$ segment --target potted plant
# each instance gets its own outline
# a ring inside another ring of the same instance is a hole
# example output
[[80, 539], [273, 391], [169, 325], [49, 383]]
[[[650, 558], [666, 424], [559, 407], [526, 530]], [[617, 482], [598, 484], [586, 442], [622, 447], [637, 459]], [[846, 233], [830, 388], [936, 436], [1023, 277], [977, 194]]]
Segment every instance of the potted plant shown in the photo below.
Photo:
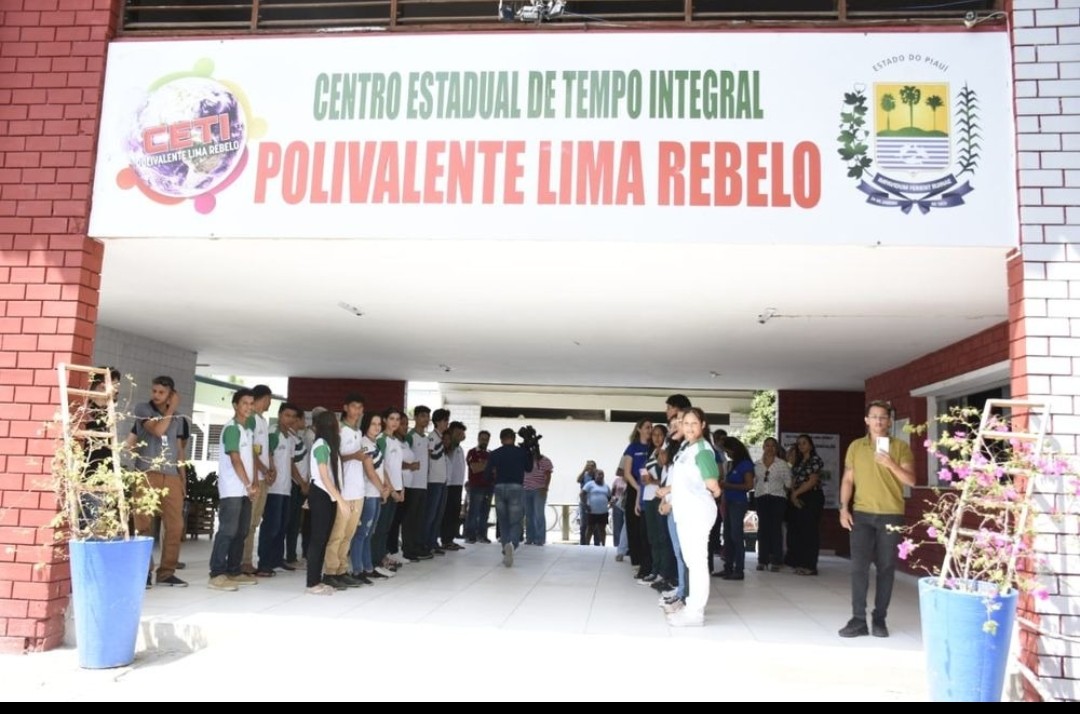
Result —
[[[55, 426], [58, 432], [57, 446], [52, 459], [51, 476], [61, 509], [53, 524], [57, 529], [57, 546], [69, 549], [77, 645], [80, 666], [93, 669], [125, 666], [133, 661], [146, 579], [153, 545], [153, 538], [133, 536], [131, 524], [134, 513], [156, 514], [162, 492], [149, 487], [141, 472], [123, 466], [130, 462], [116, 434], [118, 419], [116, 407], [119, 374], [115, 370], [62, 364], [58, 365], [61, 407]], [[69, 373], [88, 374], [88, 388], [70, 387]]]
[[[937, 476], [941, 484], [917, 522], [901, 529], [906, 536], [899, 545], [899, 559], [911, 561], [929, 550], [934, 560], [914, 564], [932, 574], [919, 582], [923, 643], [927, 654], [930, 696], [933, 701], [1001, 701], [1018, 596], [1026, 592], [1039, 599], [1049, 596], [1037, 578], [1038, 563], [1032, 551], [1035, 505], [1031, 486], [1039, 476], [1059, 477], [1069, 472], [1067, 461], [1044, 454], [1042, 436], [1015, 430], [1009, 418], [992, 413], [993, 403], [982, 412], [969, 408], [955, 408], [938, 419], [940, 436], [924, 443], [941, 466]], [[911, 430], [925, 432], [925, 425]], [[1019, 408], [1022, 402], [1006, 402]]]

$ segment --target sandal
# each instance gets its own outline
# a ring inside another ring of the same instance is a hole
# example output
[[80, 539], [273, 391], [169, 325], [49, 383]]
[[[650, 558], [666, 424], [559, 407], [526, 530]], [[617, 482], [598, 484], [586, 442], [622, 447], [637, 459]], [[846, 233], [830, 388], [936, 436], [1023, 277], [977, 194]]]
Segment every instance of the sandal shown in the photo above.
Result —
[[334, 594], [334, 589], [331, 587], [321, 583], [312, 587], [306, 588], [306, 594], [325, 596]]

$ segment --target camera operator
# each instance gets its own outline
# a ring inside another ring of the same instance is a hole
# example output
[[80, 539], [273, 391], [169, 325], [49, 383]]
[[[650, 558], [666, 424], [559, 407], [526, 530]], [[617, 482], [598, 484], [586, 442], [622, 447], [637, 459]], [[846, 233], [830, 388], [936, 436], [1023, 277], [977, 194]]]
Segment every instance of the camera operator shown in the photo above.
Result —
[[533, 467], [525, 475], [523, 486], [524, 510], [526, 521], [526, 532], [525, 541], [527, 545], [543, 546], [546, 541], [546, 507], [548, 491], [552, 476], [553, 466], [551, 461], [540, 452], [539, 442], [541, 438], [532, 427], [526, 427], [519, 431], [523, 439], [522, 447], [530, 451], [533, 459]]
[[507, 567], [512, 567], [514, 549], [520, 544], [522, 535], [523, 501], [523, 485], [525, 473], [533, 468], [532, 454], [527, 450], [515, 444], [515, 432], [507, 427], [500, 432], [500, 441], [502, 445], [491, 453], [485, 471], [486, 478], [490, 481], [494, 475], [496, 510], [503, 553], [503, 564]]

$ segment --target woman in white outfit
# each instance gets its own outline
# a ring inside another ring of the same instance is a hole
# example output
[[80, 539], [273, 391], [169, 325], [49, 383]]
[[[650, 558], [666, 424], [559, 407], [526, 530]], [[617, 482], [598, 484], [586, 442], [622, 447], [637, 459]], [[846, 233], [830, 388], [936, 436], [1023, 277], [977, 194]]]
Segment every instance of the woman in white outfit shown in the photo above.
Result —
[[670, 499], [683, 558], [689, 569], [689, 592], [684, 608], [667, 616], [669, 625], [676, 627], [699, 626], [704, 625], [704, 611], [709, 596], [710, 578], [707, 567], [709, 534], [717, 515], [716, 499], [720, 496], [719, 473], [714, 450], [704, 435], [708, 433], [704, 411], [693, 407], [682, 416], [682, 428], [684, 446], [674, 458], [668, 484], [671, 490]]

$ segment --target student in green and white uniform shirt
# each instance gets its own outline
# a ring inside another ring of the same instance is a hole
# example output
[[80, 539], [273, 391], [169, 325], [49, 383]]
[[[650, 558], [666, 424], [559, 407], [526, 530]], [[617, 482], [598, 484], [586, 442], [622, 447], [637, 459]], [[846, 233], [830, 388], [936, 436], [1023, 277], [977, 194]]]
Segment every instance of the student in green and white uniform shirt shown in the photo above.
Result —
[[340, 455], [340, 444], [339, 421], [333, 412], [326, 411], [315, 416], [313, 425], [316, 437], [310, 452], [309, 467], [312, 475], [308, 498], [311, 527], [307, 566], [307, 590], [308, 594], [325, 595], [333, 594], [335, 588], [322, 582], [326, 547], [335, 521], [339, 514], [346, 519], [350, 516], [350, 507], [344, 500], [339, 489], [343, 472]]
[[[403, 469], [405, 445], [396, 435], [400, 426], [402, 414], [398, 408], [389, 408], [383, 414], [383, 432], [376, 440], [376, 445], [383, 458], [383, 468], [389, 484], [389, 496], [382, 506], [372, 540], [372, 563], [376, 566], [373, 572], [388, 577], [393, 573], [387, 549], [388, 536], [397, 510], [406, 499], [403, 478]], [[407, 534], [403, 529], [403, 538]]]
[[234, 417], [222, 429], [219, 455], [217, 488], [219, 492], [218, 527], [211, 554], [209, 587], [216, 590], [235, 591], [239, 586], [256, 583], [255, 578], [242, 573], [241, 566], [245, 535], [249, 529], [253, 499], [259, 491], [254, 477], [253, 433], [245, 426], [253, 408], [252, 390], [244, 388], [236, 391], [232, 399]]
[[266, 503], [259, 529], [257, 576], [271, 577], [276, 569], [284, 567], [285, 538], [289, 514], [289, 502], [293, 484], [295, 447], [297, 439], [293, 433], [299, 410], [292, 404], [284, 401], [279, 408], [276, 428], [269, 434], [268, 443], [271, 461], [276, 477], [267, 487]]
[[709, 597], [710, 577], [707, 566], [709, 533], [716, 518], [716, 498], [720, 495], [719, 470], [713, 448], [704, 437], [707, 427], [704, 412], [698, 408], [692, 408], [683, 415], [682, 424], [684, 446], [675, 457], [669, 477], [670, 500], [683, 557], [689, 568], [689, 592], [683, 610], [667, 615], [670, 626], [700, 626], [704, 624], [704, 610]]
[[[298, 409], [298, 418], [295, 430], [296, 434], [296, 449], [294, 459], [296, 467], [290, 496], [289, 517], [286, 539], [286, 562], [284, 568], [289, 571], [301, 567], [297, 551], [298, 540], [302, 544], [299, 554], [306, 558], [309, 535], [309, 525], [308, 512], [305, 508], [310, 480], [310, 469], [309, 458], [311, 445], [314, 439], [314, 432], [305, 420], [303, 411]], [[326, 409], [317, 406], [312, 412], [312, 419], [318, 413]]]
[[365, 474], [363, 508], [358, 527], [352, 541], [350, 548], [350, 560], [353, 578], [370, 581], [375, 578], [385, 577], [375, 572], [372, 553], [372, 539], [379, 516], [382, 504], [389, 497], [390, 491], [389, 481], [385, 478], [384, 457], [376, 443], [382, 432], [383, 420], [380, 414], [365, 414], [361, 422], [361, 430], [362, 434], [361, 447], [367, 457], [363, 462]]
[[426, 550], [424, 529], [426, 512], [429, 458], [427, 430], [431, 416], [431, 409], [425, 406], [417, 406], [414, 410], [414, 426], [405, 439], [414, 455], [419, 467], [417, 470], [407, 472], [404, 479], [405, 495], [405, 514], [402, 525], [402, 553], [406, 560], [419, 560], [430, 559], [434, 556]]
[[265, 505], [268, 486], [276, 479], [276, 473], [270, 459], [269, 442], [269, 423], [263, 414], [269, 409], [272, 399], [272, 392], [267, 385], [260, 384], [251, 389], [254, 401], [253, 412], [248, 421], [249, 428], [253, 431], [254, 439], [253, 444], [255, 477], [258, 485], [258, 491], [252, 505], [252, 515], [248, 533], [244, 543], [242, 569], [245, 574], [254, 574], [253, 558], [256, 542], [256, 530], [261, 521]]
[[341, 491], [343, 497], [350, 507], [350, 515], [346, 517], [338, 516], [328, 542], [326, 553], [324, 582], [339, 589], [358, 586], [371, 583], [350, 575], [349, 549], [359, 522], [363, 506], [365, 477], [363, 463], [365, 456], [362, 447], [362, 433], [360, 427], [364, 409], [363, 398], [357, 394], [351, 394], [346, 397], [343, 407], [340, 429], [340, 451], [343, 468]]

